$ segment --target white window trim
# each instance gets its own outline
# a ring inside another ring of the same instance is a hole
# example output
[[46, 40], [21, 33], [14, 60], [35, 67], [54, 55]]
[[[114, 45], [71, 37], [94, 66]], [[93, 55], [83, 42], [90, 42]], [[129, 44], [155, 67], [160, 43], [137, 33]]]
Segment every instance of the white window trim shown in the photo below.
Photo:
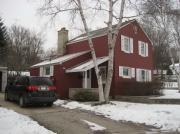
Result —
[[[138, 45], [139, 55], [143, 57], [148, 57], [148, 51], [149, 51], [148, 47], [148, 43], [142, 41], [138, 41]], [[141, 49], [142, 43], [144, 43], [145, 47], [145, 54], [142, 54]]]
[[[152, 71], [147, 69], [144, 69], [137, 68], [136, 71], [136, 81], [141, 82], [151, 82], [152, 80]], [[146, 71], [145, 72], [145, 80], [142, 80], [142, 79], [140, 74], [142, 70]]]
[[[133, 38], [131, 38], [127, 36], [121, 35], [121, 51], [125, 52], [126, 53], [133, 53]], [[125, 50], [124, 41], [125, 38], [128, 39], [130, 44], [129, 43], [129, 48], [130, 50], [129, 51]]]
[[[133, 68], [125, 66], [119, 66], [119, 76], [123, 78], [129, 78], [127, 79], [135, 78], [135, 68]], [[130, 71], [128, 76], [127, 76], [123, 74], [123, 70], [124, 68], [128, 69]]]
[[[40, 67], [40, 76], [42, 76], [49, 77], [54, 75], [54, 66], [52, 65], [48, 65], [50, 66], [46, 66]], [[45, 74], [45, 69], [46, 67], [50, 67], [50, 74], [48, 75]]]

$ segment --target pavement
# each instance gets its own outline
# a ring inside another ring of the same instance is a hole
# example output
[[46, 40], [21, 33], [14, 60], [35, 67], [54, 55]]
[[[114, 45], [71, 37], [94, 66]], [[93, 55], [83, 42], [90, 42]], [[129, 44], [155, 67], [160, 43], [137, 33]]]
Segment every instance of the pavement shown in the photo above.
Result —
[[[4, 101], [4, 94], [0, 92], [0, 103], [1, 107], [4, 107], [8, 109], [11, 109], [17, 112], [28, 116], [39, 123], [39, 124], [44, 126], [49, 129], [58, 134], [175, 134], [177, 133], [161, 132], [158, 129], [140, 124], [136, 124], [129, 122], [117, 122], [99, 115], [95, 115], [94, 113], [77, 109], [76, 110], [72, 110], [61, 107], [55, 106], [49, 107], [41, 106], [22, 108], [20, 108], [18, 104], [12, 102], [8, 102]], [[95, 123], [104, 127], [107, 128], [105, 131], [93, 131], [89, 128], [87, 124], [86, 124], [81, 120], [86, 120]]]

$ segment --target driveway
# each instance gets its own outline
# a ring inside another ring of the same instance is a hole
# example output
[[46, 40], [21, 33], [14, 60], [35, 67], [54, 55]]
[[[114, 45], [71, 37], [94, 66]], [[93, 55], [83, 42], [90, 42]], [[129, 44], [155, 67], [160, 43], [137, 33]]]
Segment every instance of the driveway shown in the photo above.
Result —
[[[5, 102], [3, 98], [3, 93], [0, 93], [0, 104], [1, 106], [6, 108], [11, 109], [17, 112], [28, 116], [39, 122], [39, 124], [40, 124], [53, 131], [59, 134], [110, 134], [151, 134], [152, 130], [156, 130], [157, 133], [160, 134], [157, 129], [150, 127], [138, 124], [128, 123], [118, 122], [105, 118], [101, 116], [98, 116], [90, 112], [88, 112], [80, 110], [72, 110], [54, 106], [52, 107], [37, 107], [21, 108], [15, 103], [9, 102]], [[94, 132], [82, 121], [80, 120], [86, 120], [95, 123], [104, 127], [108, 129], [107, 130], [103, 132]]]

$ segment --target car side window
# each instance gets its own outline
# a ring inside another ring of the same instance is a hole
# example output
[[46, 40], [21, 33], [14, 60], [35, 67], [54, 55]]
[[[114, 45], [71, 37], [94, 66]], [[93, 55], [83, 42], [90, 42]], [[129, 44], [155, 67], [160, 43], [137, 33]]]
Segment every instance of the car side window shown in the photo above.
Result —
[[28, 81], [27, 77], [22, 77], [21, 81], [22, 85], [28, 85]]
[[20, 85], [19, 79], [16, 79], [14, 83], [14, 85]]

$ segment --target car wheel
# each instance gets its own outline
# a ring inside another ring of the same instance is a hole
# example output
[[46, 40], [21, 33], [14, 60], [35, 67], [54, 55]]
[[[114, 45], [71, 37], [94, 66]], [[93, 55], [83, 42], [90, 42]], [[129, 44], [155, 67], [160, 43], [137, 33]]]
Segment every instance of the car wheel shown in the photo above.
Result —
[[19, 97], [19, 103], [20, 107], [25, 107], [26, 105], [25, 97], [23, 95]]
[[8, 91], [5, 91], [4, 98], [5, 101], [9, 101], [10, 99], [9, 98]]

